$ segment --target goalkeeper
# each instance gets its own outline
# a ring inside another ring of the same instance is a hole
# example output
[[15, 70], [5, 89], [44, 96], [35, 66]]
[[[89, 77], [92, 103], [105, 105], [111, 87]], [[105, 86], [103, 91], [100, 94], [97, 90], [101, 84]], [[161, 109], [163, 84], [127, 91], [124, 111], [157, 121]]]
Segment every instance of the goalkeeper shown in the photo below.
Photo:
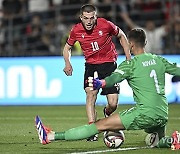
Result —
[[54, 140], [75, 140], [84, 139], [89, 137], [100, 132], [108, 130], [114, 131], [115, 130], [144, 130], [148, 133], [154, 133], [158, 134], [159, 142], [152, 144], [157, 147], [171, 147], [174, 149], [180, 149], [180, 135], [176, 130], [171, 137], [165, 137], [165, 129], [168, 119], [168, 103], [165, 96], [165, 73], [180, 76], [180, 67], [177, 67], [175, 63], [171, 64], [165, 58], [145, 52], [144, 49], [146, 43], [146, 39], [145, 32], [141, 29], [134, 29], [129, 32], [128, 36], [129, 46], [135, 57], [131, 60], [122, 62], [114, 72], [108, 77], [102, 80], [96, 79], [89, 79], [89, 85], [96, 89], [107, 87], [112, 87], [116, 83], [120, 82], [126, 79], [133, 91], [133, 96], [136, 103], [135, 107], [129, 109], [119, 113], [120, 114], [116, 113], [106, 118], [100, 120], [90, 125], [86, 125], [71, 129], [64, 132], [59, 132], [49, 131], [42, 123], [39, 117], [36, 115], [36, 125], [41, 143], [46, 144]]

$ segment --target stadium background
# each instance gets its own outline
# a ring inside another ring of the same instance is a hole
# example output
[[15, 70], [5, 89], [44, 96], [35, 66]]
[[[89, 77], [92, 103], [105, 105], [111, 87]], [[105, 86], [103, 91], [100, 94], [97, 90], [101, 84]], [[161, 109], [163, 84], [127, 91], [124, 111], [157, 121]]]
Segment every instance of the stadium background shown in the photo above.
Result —
[[[161, 55], [173, 62], [177, 62], [180, 66], [180, 9], [179, 0], [120, 0], [45, 0], [0, 0], [0, 86], [0, 105], [85, 105], [85, 94], [83, 90], [83, 81], [84, 59], [78, 42], [72, 50], [72, 63], [74, 68], [73, 77], [67, 77], [63, 72], [64, 62], [62, 56], [62, 49], [65, 43], [72, 25], [79, 21], [78, 17], [79, 9], [83, 3], [92, 3], [96, 5], [99, 11], [99, 16], [107, 19], [115, 23], [126, 33], [130, 30], [131, 25], [129, 24], [127, 19], [130, 19], [135, 25], [146, 28], [147, 21], [151, 20], [155, 26], [153, 30], [164, 27], [166, 32], [160, 39], [160, 48], [157, 50], [153, 49], [153, 52]], [[166, 94], [170, 103], [175, 102], [180, 102], [180, 82], [172, 82], [172, 76], [167, 76], [166, 81]], [[133, 103], [132, 92], [124, 80], [121, 87], [120, 103], [129, 104]], [[122, 62], [125, 58], [121, 47], [116, 39], [114, 39], [119, 55], [118, 63]], [[105, 97], [99, 96], [96, 104], [102, 105], [106, 103]]]

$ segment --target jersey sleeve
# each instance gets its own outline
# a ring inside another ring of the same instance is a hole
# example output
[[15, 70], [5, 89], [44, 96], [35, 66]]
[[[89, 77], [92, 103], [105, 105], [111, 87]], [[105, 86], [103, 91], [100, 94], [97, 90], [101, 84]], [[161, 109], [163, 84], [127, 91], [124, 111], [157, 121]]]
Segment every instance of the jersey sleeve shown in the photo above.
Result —
[[110, 87], [114, 86], [115, 83], [118, 83], [124, 80], [124, 79], [128, 79], [131, 75], [133, 66], [133, 62], [131, 61], [123, 61], [118, 67], [110, 76], [105, 78], [106, 83], [106, 87]]
[[109, 21], [107, 21], [109, 26], [108, 27], [110, 31], [111, 36], [112, 35], [116, 35], [114, 36], [118, 35], [119, 31], [119, 27], [117, 26], [113, 23]]
[[178, 67], [176, 63], [172, 63], [168, 62], [168, 60], [162, 57], [159, 58], [161, 58], [163, 63], [164, 63], [165, 67], [165, 72], [169, 74], [174, 75], [180, 76], [180, 67]]
[[69, 37], [67, 41], [67, 43], [71, 46], [73, 46], [75, 44], [76, 40], [75, 30], [75, 26], [71, 29]]

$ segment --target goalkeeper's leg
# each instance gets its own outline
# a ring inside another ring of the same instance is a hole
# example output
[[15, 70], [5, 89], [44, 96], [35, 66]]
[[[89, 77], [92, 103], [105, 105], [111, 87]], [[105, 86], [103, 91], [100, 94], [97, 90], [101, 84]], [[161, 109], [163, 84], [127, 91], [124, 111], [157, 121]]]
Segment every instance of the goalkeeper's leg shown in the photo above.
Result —
[[55, 140], [78, 140], [85, 139], [89, 137], [99, 133], [103, 131], [109, 130], [113, 131], [114, 130], [124, 130], [124, 127], [120, 119], [119, 114], [115, 114], [108, 117], [109, 118], [104, 118], [92, 124], [88, 125], [84, 125], [79, 127], [73, 128], [63, 132], [54, 132], [48, 133], [48, 140], [52, 141]]

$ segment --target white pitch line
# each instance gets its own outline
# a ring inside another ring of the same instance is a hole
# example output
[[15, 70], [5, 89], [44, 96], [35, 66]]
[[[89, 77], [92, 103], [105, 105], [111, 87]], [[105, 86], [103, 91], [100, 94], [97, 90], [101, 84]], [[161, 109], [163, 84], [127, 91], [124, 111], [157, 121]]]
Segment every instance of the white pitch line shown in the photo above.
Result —
[[113, 149], [105, 150], [93, 151], [79, 152], [69, 153], [72, 154], [87, 154], [100, 153], [111, 152], [124, 151], [132, 150], [145, 149], [150, 148], [146, 146], [147, 147], [135, 147], [125, 148]]

